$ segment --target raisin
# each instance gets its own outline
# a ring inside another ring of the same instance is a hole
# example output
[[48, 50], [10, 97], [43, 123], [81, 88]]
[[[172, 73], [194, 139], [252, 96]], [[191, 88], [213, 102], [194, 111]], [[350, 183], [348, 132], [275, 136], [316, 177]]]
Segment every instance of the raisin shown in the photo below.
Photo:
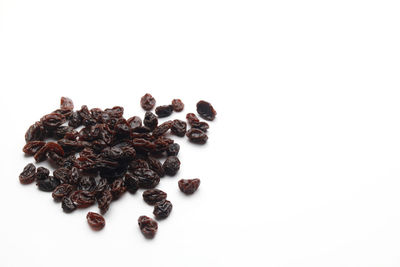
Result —
[[41, 180], [37, 180], [37, 185], [39, 190], [46, 192], [50, 192], [54, 191], [57, 186], [60, 185], [60, 181], [54, 177], [53, 176], [49, 176], [48, 178]]
[[53, 152], [60, 156], [64, 156], [64, 151], [62, 147], [57, 143], [53, 142], [48, 142], [42, 147], [38, 150], [34, 156], [34, 160], [35, 158], [36, 162], [40, 162], [46, 160], [47, 157], [49, 152]]
[[158, 126], [154, 129], [152, 134], [154, 137], [158, 137], [164, 135], [172, 126], [173, 121], [167, 121]]
[[76, 208], [76, 207], [72, 201], [69, 197], [63, 197], [61, 201], [62, 203], [62, 210], [63, 208], [64, 212], [69, 213], [75, 210]]
[[97, 199], [99, 209], [100, 209], [101, 214], [105, 214], [108, 210], [113, 199], [113, 197], [112, 193], [108, 190], [104, 190]]
[[80, 181], [78, 187], [79, 190], [89, 191], [91, 192], [95, 190], [96, 188], [96, 182], [94, 178], [94, 177], [89, 176], [85, 176], [80, 179]]
[[40, 180], [44, 180], [48, 178], [50, 173], [50, 172], [47, 168], [43, 167], [38, 167], [35, 174], [35, 180], [39, 181]]
[[35, 180], [36, 168], [33, 163], [29, 163], [29, 164], [25, 166], [23, 170], [19, 176], [20, 183], [23, 184], [29, 184], [33, 182]]
[[69, 120], [68, 125], [74, 128], [75, 128], [79, 127], [82, 123], [82, 118], [79, 113], [75, 111], [74, 113], [73, 111], [69, 117]]
[[156, 101], [152, 95], [148, 93], [147, 93], [141, 98], [140, 103], [143, 109], [148, 111], [149, 110], [153, 109], [153, 108], [155, 105]]
[[95, 200], [95, 194], [88, 191], [78, 190], [71, 193], [70, 197], [74, 205], [78, 208], [85, 208], [90, 206], [94, 204]]
[[195, 128], [191, 128], [186, 134], [186, 135], [189, 139], [191, 142], [199, 144], [203, 144], [207, 142], [208, 137], [204, 132], [199, 129]]
[[179, 152], [180, 149], [180, 145], [176, 143], [172, 143], [174, 144], [170, 144], [167, 149], [167, 155], [170, 156], [177, 156]]
[[60, 167], [53, 172], [53, 176], [65, 183], [70, 183], [71, 177], [71, 170], [67, 168], [63, 167]]
[[127, 191], [131, 192], [129, 193], [134, 193], [138, 190], [139, 186], [139, 183], [138, 178], [130, 174], [126, 174], [125, 177], [125, 184]]
[[70, 194], [73, 190], [73, 186], [69, 184], [59, 184], [54, 190], [52, 194], [53, 199], [57, 200], [55, 201], [59, 201], [64, 197], [66, 197], [70, 195]]
[[111, 192], [114, 200], [115, 200], [121, 197], [123, 193], [125, 193], [127, 189], [124, 184], [123, 180], [121, 179], [117, 179], [112, 183], [111, 188]]
[[193, 194], [199, 187], [200, 183], [200, 179], [196, 178], [194, 179], [182, 179], [178, 181], [178, 184], [179, 188], [183, 193], [188, 194]]
[[74, 136], [76, 137], [77, 133], [74, 129], [73, 127], [69, 126], [59, 126], [54, 132], [54, 134], [55, 138], [60, 139], [65, 138], [63, 137], [67, 135], [71, 138], [69, 139], [73, 139], [73, 135]]
[[74, 105], [72, 100], [69, 98], [65, 97], [61, 97], [60, 104], [60, 109], [71, 110], [75, 109], [74, 108]]
[[147, 168], [149, 168], [149, 164], [144, 160], [140, 159], [135, 159], [137, 160], [134, 160], [130, 163], [129, 168], [131, 170], [135, 170], [141, 168], [149, 169]]
[[58, 127], [65, 122], [65, 118], [63, 115], [56, 113], [52, 113], [42, 117], [41, 120], [40, 120], [46, 130], [54, 130]]
[[166, 117], [171, 115], [173, 111], [173, 109], [172, 105], [164, 105], [162, 106], [158, 106], [155, 110], [155, 112], [159, 118], [161, 118]]
[[163, 164], [163, 168], [165, 172], [165, 174], [172, 176], [176, 174], [180, 168], [180, 163], [179, 159], [175, 156], [168, 156], [164, 163]]
[[23, 152], [28, 155], [33, 155], [37, 153], [46, 143], [43, 141], [29, 141], [23, 148]]
[[186, 133], [187, 126], [186, 122], [185, 122], [181, 120], [174, 120], [171, 127], [171, 132], [175, 135], [181, 137], [183, 137]]
[[154, 208], [153, 213], [157, 219], [164, 219], [168, 217], [172, 210], [172, 206], [173, 207], [171, 202], [165, 199], [160, 202], [157, 203]]
[[25, 135], [25, 138], [26, 142], [33, 141], [43, 141], [46, 136], [46, 132], [41, 122], [36, 122], [36, 123], [30, 126], [27, 131]]
[[194, 113], [188, 113], [186, 116], [186, 118], [190, 126], [191, 126], [195, 123], [199, 123], [200, 121]]
[[133, 176], [134, 176], [138, 179], [138, 183], [140, 188], [150, 189], [155, 187], [159, 183], [160, 179], [159, 175], [155, 172], [154, 171], [149, 169], [140, 168], [133, 171]]
[[148, 167], [146, 168], [149, 168], [155, 172], [161, 177], [163, 177], [165, 174], [165, 172], [160, 161], [157, 159], [153, 157], [149, 156], [147, 159]]
[[173, 110], [177, 112], [179, 112], [183, 110], [184, 108], [184, 103], [179, 99], [173, 99], [171, 105], [172, 103]]
[[203, 118], [210, 121], [214, 120], [217, 113], [211, 104], [208, 102], [202, 100], [198, 102], [196, 106], [198, 114]]
[[147, 111], [145, 114], [143, 122], [143, 124], [149, 128], [150, 130], [154, 130], [157, 127], [158, 123], [158, 119], [156, 115], [155, 115], [151, 112]]
[[194, 129], [195, 128], [202, 130], [204, 132], [205, 132], [209, 129], [209, 125], [205, 122], [193, 122], [193, 124], [191, 125]]
[[154, 220], [146, 216], [140, 216], [138, 220], [138, 224], [141, 231], [143, 235], [147, 238], [154, 238], [155, 234], [157, 233], [158, 227], [158, 223]]
[[99, 214], [92, 212], [88, 212], [87, 216], [87, 220], [90, 227], [94, 230], [98, 231], [104, 228], [105, 224], [105, 220], [104, 217]]
[[143, 126], [142, 125], [142, 120], [141, 118], [137, 116], [134, 116], [130, 118], [127, 121], [127, 122], [131, 128], [131, 129], [135, 129], [135, 128]]
[[142, 195], [145, 202], [150, 205], [155, 205], [156, 203], [166, 199], [167, 197], [167, 193], [163, 192], [162, 190], [156, 189], [148, 189], [150, 190], [145, 190]]

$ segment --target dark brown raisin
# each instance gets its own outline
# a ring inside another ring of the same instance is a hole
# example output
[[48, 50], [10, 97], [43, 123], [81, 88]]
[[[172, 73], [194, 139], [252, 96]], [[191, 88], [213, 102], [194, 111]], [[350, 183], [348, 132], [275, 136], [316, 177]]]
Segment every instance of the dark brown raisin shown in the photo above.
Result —
[[29, 164], [25, 166], [23, 170], [19, 176], [20, 183], [23, 184], [28, 184], [32, 183], [35, 179], [36, 169], [35, 165], [31, 163], [29, 163]]
[[33, 141], [43, 141], [46, 136], [46, 132], [41, 122], [37, 122], [30, 126], [25, 135], [25, 138], [26, 142]]
[[160, 202], [156, 203], [155, 207], [154, 208], [153, 213], [157, 219], [164, 219], [168, 217], [172, 210], [172, 206], [173, 207], [171, 202], [165, 199]]
[[142, 126], [142, 120], [141, 118], [137, 116], [134, 116], [132, 117], [127, 120], [127, 122], [131, 128], [132, 129], [134, 129], [138, 127]]
[[148, 168], [149, 168], [155, 172], [161, 177], [163, 177], [165, 174], [164, 170], [161, 163], [157, 158], [149, 156], [147, 159], [148, 164]]
[[129, 165], [129, 169], [131, 170], [135, 170], [141, 168], [149, 169], [147, 168], [149, 168], [149, 164], [144, 160], [140, 159], [135, 159], [137, 160], [133, 160]]
[[164, 163], [163, 164], [163, 168], [165, 172], [165, 174], [170, 175], [172, 176], [176, 174], [180, 168], [180, 163], [179, 159], [175, 156], [168, 156]]
[[172, 105], [164, 105], [162, 106], [158, 106], [155, 110], [155, 112], [159, 118], [161, 118], [166, 117], [171, 115], [173, 111], [173, 109]]
[[23, 148], [23, 152], [28, 155], [33, 155], [37, 153], [46, 143], [43, 141], [29, 141]]
[[53, 176], [65, 183], [70, 183], [71, 179], [71, 170], [67, 168], [63, 167], [61, 167], [53, 171]]
[[171, 121], [167, 121], [158, 126], [154, 129], [152, 134], [154, 137], [158, 137], [164, 135], [172, 126], [173, 122]]
[[36, 171], [35, 178], [35, 180], [43, 180], [48, 178], [50, 173], [50, 172], [47, 168], [43, 167], [38, 167]]
[[72, 185], [68, 184], [59, 184], [54, 190], [52, 194], [53, 199], [57, 200], [55, 201], [59, 201], [64, 197], [66, 197], [70, 195], [70, 194], [73, 190], [74, 189]]
[[198, 114], [203, 118], [210, 121], [214, 120], [217, 113], [211, 104], [208, 102], [202, 100], [198, 102], [196, 106]]
[[73, 111], [69, 117], [69, 120], [68, 125], [74, 128], [75, 128], [79, 127], [82, 123], [82, 119], [80, 115], [76, 110], [74, 113]]
[[71, 193], [70, 197], [74, 205], [78, 208], [85, 208], [90, 206], [94, 204], [95, 202], [95, 193], [87, 191], [79, 190], [78, 190]]
[[105, 214], [108, 210], [113, 199], [112, 193], [108, 190], [104, 190], [97, 198], [98, 206], [100, 210], [101, 214]]
[[193, 122], [191, 126], [194, 128], [196, 128], [202, 130], [203, 132], [207, 132], [208, 128], [209, 130], [209, 125], [205, 122]]
[[191, 128], [186, 134], [186, 135], [189, 139], [191, 142], [199, 144], [203, 144], [207, 142], [208, 137], [204, 132], [199, 129], [195, 128]]
[[60, 185], [60, 180], [59, 180], [52, 176], [48, 176], [48, 178], [41, 180], [37, 180], [36, 186], [37, 185], [39, 190], [46, 192], [50, 192], [54, 191], [57, 186]]
[[140, 188], [149, 189], [154, 188], [159, 183], [160, 179], [159, 175], [155, 172], [154, 171], [149, 169], [140, 168], [133, 171], [133, 176], [134, 176], [138, 179], [138, 183]]
[[147, 93], [141, 98], [140, 103], [142, 108], [147, 111], [152, 109], [155, 105], [156, 101], [152, 95], [148, 93]]
[[164, 191], [157, 189], [148, 189], [150, 190], [145, 190], [142, 195], [145, 202], [150, 205], [155, 205], [156, 203], [161, 201], [167, 198], [167, 193], [164, 192]]
[[154, 238], [155, 234], [157, 233], [158, 227], [158, 223], [154, 220], [146, 216], [140, 216], [138, 220], [138, 224], [141, 231], [143, 235], [147, 238]]
[[59, 155], [60, 156], [64, 156], [64, 151], [62, 147], [57, 143], [53, 142], [48, 142], [41, 148], [40, 148], [34, 156], [34, 159], [38, 162], [42, 161], [46, 159], [49, 152], [53, 152]]
[[149, 130], [153, 130], [157, 127], [158, 123], [158, 119], [156, 115], [155, 115], [151, 112], [147, 111], [145, 114], [144, 120], [143, 121], [144, 125], [151, 129]]
[[41, 120], [40, 120], [43, 125], [45, 129], [50, 130], [54, 130], [58, 127], [65, 122], [65, 118], [63, 115], [56, 113], [52, 113], [42, 117]]
[[61, 97], [60, 104], [60, 109], [71, 110], [75, 109], [74, 108], [74, 105], [72, 100], [69, 98], [65, 97]]
[[63, 197], [61, 201], [62, 203], [62, 210], [63, 208], [64, 212], [69, 213], [75, 210], [76, 208], [76, 207], [72, 201], [69, 197]]
[[180, 150], [180, 145], [176, 143], [172, 143], [174, 144], [170, 144], [167, 149], [167, 155], [170, 156], [177, 156]]
[[186, 133], [187, 126], [186, 122], [185, 122], [181, 120], [174, 120], [171, 127], [171, 132], [175, 135], [181, 137], [183, 137]]
[[104, 217], [99, 214], [92, 212], [88, 212], [87, 216], [87, 220], [90, 227], [94, 230], [98, 231], [104, 228], [105, 224], [105, 220]]
[[179, 188], [183, 193], [188, 194], [193, 194], [199, 187], [200, 183], [200, 179], [196, 178], [194, 179], [182, 179], [178, 181], [178, 184]]
[[138, 178], [130, 174], [126, 174], [125, 177], [125, 185], [127, 189], [130, 193], [134, 193], [138, 190], [139, 186], [139, 183]]
[[172, 102], [172, 106], [174, 111], [179, 112], [183, 110], [184, 108], [184, 103], [179, 99], [173, 99]]
[[199, 123], [200, 121], [197, 116], [193, 113], [188, 113], [186, 116], [186, 118], [190, 126], [191, 126], [195, 123]]
[[114, 200], [115, 200], [121, 197], [123, 193], [125, 193], [127, 189], [124, 184], [124, 183], [122, 179], [116, 179], [111, 185], [111, 192]]

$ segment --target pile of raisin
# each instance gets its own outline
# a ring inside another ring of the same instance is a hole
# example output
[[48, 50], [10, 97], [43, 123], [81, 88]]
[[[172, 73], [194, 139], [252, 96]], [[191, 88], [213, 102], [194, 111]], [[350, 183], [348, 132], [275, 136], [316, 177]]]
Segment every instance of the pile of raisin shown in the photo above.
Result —
[[[174, 112], [180, 112], [185, 108], [181, 99], [173, 99], [170, 105], [163, 105], [155, 107], [155, 114], [150, 111], [156, 106], [156, 100], [151, 94], [145, 94], [139, 102], [145, 111], [143, 121], [139, 115], [124, 119], [124, 108], [119, 106], [103, 110], [99, 108], [90, 109], [85, 105], [75, 111], [73, 101], [65, 96], [61, 98], [60, 108], [44, 116], [29, 127], [25, 135], [26, 144], [23, 148], [24, 153], [33, 157], [36, 162], [49, 161], [57, 168], [51, 174], [49, 169], [29, 163], [18, 176], [21, 184], [29, 184], [35, 182], [39, 190], [52, 193], [53, 200], [60, 202], [62, 210], [68, 214], [77, 209], [91, 207], [97, 203], [100, 214], [93, 212], [87, 214], [88, 225], [94, 230], [101, 230], [105, 225], [104, 214], [109, 210], [111, 203], [127, 192], [134, 194], [141, 189], [145, 189], [142, 195], [145, 202], [153, 207], [154, 219], [161, 220], [167, 218], [171, 213], [173, 205], [167, 198], [167, 193], [155, 188], [164, 176], [174, 176], [178, 173], [181, 163], [178, 157], [180, 147], [170, 136], [186, 137], [193, 143], [204, 144], [208, 139], [209, 124], [201, 120], [193, 113], [187, 113], [186, 118], [187, 122], [182, 120], [168, 120], [160, 123], [158, 119], [170, 116]], [[140, 216], [138, 220], [139, 227], [144, 236], [148, 238], [154, 237], [158, 229], [158, 223], [150, 217]], [[212, 121], [216, 117], [216, 112], [210, 103], [200, 100], [197, 104], [197, 111], [201, 118]], [[186, 194], [193, 194], [200, 186], [200, 179], [181, 179], [178, 183], [179, 189]]]

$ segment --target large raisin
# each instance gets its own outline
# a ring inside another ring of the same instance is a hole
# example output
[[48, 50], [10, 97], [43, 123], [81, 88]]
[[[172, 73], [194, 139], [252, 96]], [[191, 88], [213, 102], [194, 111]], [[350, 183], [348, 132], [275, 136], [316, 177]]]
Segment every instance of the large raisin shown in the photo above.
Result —
[[68, 125], [74, 128], [75, 128], [79, 127], [82, 123], [82, 118], [79, 113], [80, 112], [75, 111], [74, 113], [73, 111], [69, 117], [69, 120]]
[[163, 168], [166, 174], [172, 176], [176, 174], [180, 168], [180, 163], [179, 159], [175, 156], [168, 156], [164, 163], [163, 164]]
[[153, 213], [157, 219], [163, 219], [168, 217], [172, 210], [172, 206], [173, 207], [171, 202], [165, 199], [157, 203], [154, 208]]
[[211, 104], [208, 102], [201, 100], [196, 104], [198, 114], [203, 118], [210, 121], [214, 120], [217, 113]]
[[152, 134], [154, 137], [158, 137], [164, 135], [172, 126], [173, 122], [171, 121], [167, 121], [158, 126], [154, 129]]
[[40, 120], [43, 125], [45, 129], [50, 130], [54, 130], [58, 127], [65, 122], [65, 118], [63, 115], [56, 113], [52, 113], [42, 117], [41, 120]]
[[101, 214], [105, 214], [108, 210], [113, 199], [112, 193], [108, 190], [104, 190], [97, 198], [98, 206], [100, 210]]
[[29, 141], [23, 148], [23, 152], [28, 155], [33, 155], [37, 153], [46, 143], [43, 141]]
[[37, 122], [35, 123], [29, 127], [25, 135], [25, 138], [26, 142], [33, 141], [43, 141], [46, 136], [46, 132], [41, 122]]
[[199, 144], [204, 144], [208, 140], [208, 136], [202, 131], [199, 129], [195, 128], [191, 128], [186, 134], [186, 135], [189, 139], [191, 142]]
[[147, 159], [148, 164], [148, 168], [149, 168], [155, 172], [161, 177], [163, 177], [165, 174], [165, 172], [160, 161], [157, 158], [149, 156]]
[[71, 170], [67, 168], [64, 167], [60, 167], [53, 172], [53, 176], [65, 183], [70, 183], [71, 179]]
[[151, 110], [155, 105], [156, 101], [152, 95], [148, 93], [146, 93], [141, 99], [140, 103], [143, 109], [146, 110]]
[[35, 180], [44, 180], [48, 178], [50, 173], [50, 172], [47, 168], [43, 167], [38, 167], [35, 174]]
[[127, 188], [126, 188], [122, 179], [116, 179], [111, 185], [111, 192], [114, 200], [115, 200], [121, 197], [124, 192], [126, 192]]
[[180, 145], [176, 143], [172, 143], [174, 144], [170, 144], [167, 149], [167, 155], [170, 156], [177, 156], [180, 150]]
[[179, 112], [183, 110], [184, 108], [184, 103], [179, 99], [173, 99], [172, 102], [172, 106], [174, 111]]
[[87, 216], [87, 220], [89, 225], [92, 229], [97, 231], [103, 229], [105, 225], [105, 221], [104, 217], [99, 214], [92, 212], [88, 212]]
[[25, 166], [23, 170], [19, 176], [20, 183], [23, 184], [29, 184], [33, 182], [35, 180], [36, 168], [33, 163], [29, 163], [29, 164]]
[[95, 200], [95, 193], [87, 191], [79, 190], [78, 190], [71, 193], [70, 197], [74, 205], [78, 208], [85, 208], [90, 206], [94, 204]]
[[158, 223], [154, 220], [146, 216], [140, 216], [138, 220], [138, 224], [141, 231], [143, 235], [147, 238], [153, 238], [157, 232], [158, 228]]
[[200, 179], [196, 178], [194, 179], [182, 179], [178, 181], [178, 184], [179, 188], [183, 193], [188, 194], [193, 194], [199, 187], [200, 183]]
[[164, 105], [162, 106], [158, 106], [155, 110], [155, 112], [159, 118], [167, 117], [168, 116], [172, 114], [173, 110], [173, 109], [172, 105]]
[[39, 190], [47, 192], [52, 192], [59, 184], [60, 186], [60, 180], [52, 176], [49, 176], [48, 178], [41, 180], [37, 180], [37, 185]]
[[137, 176], [139, 187], [142, 188], [149, 189], [153, 188], [159, 183], [160, 179], [159, 175], [155, 172], [154, 171], [149, 169], [140, 168], [133, 171], [133, 174], [136, 178]]
[[157, 189], [147, 189], [149, 190], [145, 190], [142, 195], [145, 202], [150, 205], [155, 205], [156, 203], [161, 201], [167, 198], [167, 193], [164, 192], [164, 191]]

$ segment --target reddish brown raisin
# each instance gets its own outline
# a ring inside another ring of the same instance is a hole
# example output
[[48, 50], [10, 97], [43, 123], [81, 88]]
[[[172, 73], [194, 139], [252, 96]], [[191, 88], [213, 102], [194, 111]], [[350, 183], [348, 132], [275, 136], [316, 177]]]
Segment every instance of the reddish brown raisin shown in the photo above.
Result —
[[180, 163], [179, 159], [175, 156], [168, 156], [166, 160], [165, 160], [163, 164], [163, 168], [165, 172], [165, 174], [170, 175], [172, 176], [176, 174], [180, 168]]
[[41, 149], [46, 143], [47, 142], [41, 141], [29, 141], [23, 148], [23, 152], [28, 155], [33, 155], [37, 153], [37, 151]]
[[26, 142], [33, 141], [43, 141], [46, 136], [46, 132], [41, 122], [36, 122], [36, 123], [30, 126], [25, 135], [25, 138]]
[[167, 200], [163, 200], [157, 203], [156, 204], [154, 208], [153, 213], [157, 219], [164, 219], [168, 217], [172, 210], [172, 206], [173, 207], [171, 202]]
[[92, 229], [97, 231], [103, 229], [105, 225], [105, 221], [104, 217], [99, 214], [92, 212], [88, 212], [87, 216], [87, 220], [89, 225]]
[[186, 135], [189, 139], [191, 142], [199, 144], [204, 144], [208, 140], [208, 136], [202, 131], [199, 129], [195, 128], [191, 128], [186, 134]]
[[163, 191], [158, 189], [148, 189], [150, 190], [145, 190], [142, 195], [145, 202], [150, 205], [155, 205], [156, 203], [166, 199], [168, 194]]
[[94, 204], [95, 200], [95, 193], [87, 191], [79, 190], [78, 190], [71, 193], [70, 197], [74, 205], [78, 208], [85, 208], [90, 206]]
[[75, 210], [76, 208], [76, 207], [72, 201], [69, 197], [63, 197], [61, 201], [62, 205], [62, 210], [63, 208], [64, 212], [69, 213]]
[[196, 178], [194, 179], [182, 179], [178, 181], [178, 184], [179, 188], [183, 193], [188, 194], [193, 194], [199, 187], [200, 183], [200, 179]]
[[179, 99], [173, 99], [172, 102], [172, 106], [174, 111], [179, 112], [183, 110], [184, 108], [184, 103]]
[[149, 189], [154, 188], [159, 183], [160, 179], [159, 175], [155, 172], [154, 171], [149, 169], [140, 168], [133, 171], [133, 176], [134, 176], [138, 179], [138, 183], [140, 188]]
[[173, 110], [173, 109], [172, 105], [164, 105], [162, 106], [158, 106], [155, 110], [155, 112], [159, 118], [167, 117], [168, 116], [172, 114]]
[[145, 114], [144, 120], [143, 121], [144, 125], [148, 127], [150, 130], [154, 130], [157, 127], [158, 123], [158, 119], [156, 115], [155, 115], [151, 112], [147, 111]]
[[198, 114], [203, 118], [210, 121], [214, 120], [217, 113], [211, 104], [208, 102], [201, 100], [196, 104]]
[[190, 126], [194, 125], [192, 124], [195, 123], [199, 123], [200, 121], [197, 116], [193, 113], [188, 113], [186, 116], [186, 118]]
[[157, 232], [158, 228], [158, 223], [154, 220], [146, 216], [140, 216], [138, 220], [138, 224], [141, 231], [143, 235], [147, 238], [153, 238]]
[[174, 120], [171, 127], [171, 131], [173, 134], [177, 136], [182, 137], [186, 134], [187, 126], [186, 122], [185, 122], [181, 120]]
[[176, 143], [174, 143], [169, 145], [166, 151], [168, 156], [177, 156], [180, 150], [180, 145]]
[[29, 184], [33, 182], [35, 180], [36, 168], [32, 163], [29, 163], [29, 164], [25, 166], [22, 172], [19, 176], [20, 183], [23, 184]]
[[72, 100], [69, 98], [65, 97], [61, 97], [60, 104], [60, 109], [71, 110], [75, 109], [74, 108], [74, 105]]
[[140, 103], [143, 109], [149, 111], [147, 110], [151, 110], [155, 105], [156, 101], [152, 95], [147, 93], [141, 98], [141, 99]]
[[61, 184], [55, 188], [52, 194], [53, 199], [57, 200], [55, 201], [59, 201], [64, 197], [69, 196], [70, 194], [73, 190], [73, 186], [69, 184]]
[[108, 210], [113, 199], [112, 193], [108, 190], [104, 190], [97, 199], [99, 209], [100, 209], [101, 214], [105, 214]]

